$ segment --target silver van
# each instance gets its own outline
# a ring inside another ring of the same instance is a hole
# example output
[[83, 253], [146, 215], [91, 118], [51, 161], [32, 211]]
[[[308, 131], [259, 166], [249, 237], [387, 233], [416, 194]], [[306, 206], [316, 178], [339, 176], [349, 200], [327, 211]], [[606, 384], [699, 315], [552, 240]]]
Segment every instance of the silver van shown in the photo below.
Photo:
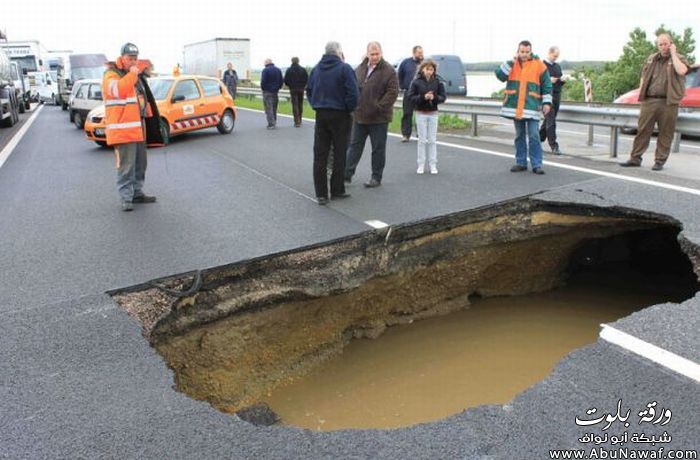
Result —
[[83, 129], [89, 111], [98, 106], [102, 105], [103, 101], [102, 90], [102, 80], [98, 79], [85, 79], [74, 82], [68, 102], [69, 119], [79, 129]]
[[455, 55], [432, 55], [428, 57], [437, 63], [437, 74], [439, 79], [444, 83], [447, 95], [454, 95], [467, 96], [466, 67], [459, 56]]

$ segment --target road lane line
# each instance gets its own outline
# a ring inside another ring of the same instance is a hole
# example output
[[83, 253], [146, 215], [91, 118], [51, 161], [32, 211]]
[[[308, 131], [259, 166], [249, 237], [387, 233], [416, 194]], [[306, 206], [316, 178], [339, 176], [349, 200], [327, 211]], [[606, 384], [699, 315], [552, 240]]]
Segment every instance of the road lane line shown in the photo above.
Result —
[[[579, 172], [641, 184], [675, 191], [700, 196], [700, 189], [696, 189], [652, 180], [645, 179], [614, 173], [566, 164], [553, 162], [550, 160], [542, 162], [547, 166]], [[506, 153], [473, 147], [469, 147], [440, 141], [436, 143], [443, 146], [463, 150], [472, 151], [505, 158], [514, 159], [513, 153]], [[400, 135], [391, 133], [390, 135], [396, 137], [400, 137]]]
[[380, 229], [385, 228], [389, 226], [387, 223], [377, 220], [368, 220], [364, 222], [364, 223], [371, 227], [375, 228], [376, 229]]
[[317, 202], [316, 198], [307, 195], [277, 180], [235, 159], [230, 157], [225, 154], [214, 149], [209, 149], [214, 153], [223, 158], [230, 161], [254, 174], [259, 176], [294, 193], [298, 195], [315, 203]]
[[[700, 190], [692, 188], [651, 180], [633, 177], [620, 174], [560, 163], [556, 163], [549, 160], [543, 161], [544, 165], [579, 172], [641, 184], [647, 185], [693, 195], [700, 196]], [[511, 153], [506, 153], [474, 147], [469, 147], [442, 141], [438, 141], [437, 144], [447, 147], [477, 152], [500, 157], [507, 158], [512, 160], [515, 156]], [[388, 133], [389, 136], [400, 138], [401, 134]], [[254, 109], [243, 109], [254, 112], [263, 113], [265, 112]], [[312, 122], [315, 120], [307, 120]]]
[[608, 342], [619, 346], [633, 353], [643, 357], [671, 370], [694, 380], [700, 383], [700, 364], [640, 339], [606, 324], [601, 324], [602, 328], [599, 334], [600, 338]]
[[2, 167], [24, 135], [32, 124], [44, 106], [40, 105], [37, 109], [35, 109], [33, 114], [15, 134], [5, 147], [0, 153], [0, 168]]

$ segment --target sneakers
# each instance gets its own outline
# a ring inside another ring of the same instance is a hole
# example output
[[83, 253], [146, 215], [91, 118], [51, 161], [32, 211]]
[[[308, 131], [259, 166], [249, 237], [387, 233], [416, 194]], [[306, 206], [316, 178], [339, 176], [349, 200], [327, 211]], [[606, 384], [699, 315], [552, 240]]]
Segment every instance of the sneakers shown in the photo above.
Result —
[[132, 202], [135, 203], [152, 203], [156, 202], [156, 197], [154, 196], [150, 196], [143, 194], [135, 196], [134, 195]]
[[431, 166], [430, 169], [430, 173], [434, 175], [438, 174], [438, 171], [436, 166]]
[[317, 197], [317, 204], [323, 206], [328, 204], [329, 200], [327, 197]]
[[655, 171], [659, 171], [663, 169], [663, 163], [657, 161], [652, 167], [651, 170]]
[[134, 207], [133, 208], [133, 203], [128, 201], [122, 201], [121, 203], [121, 207], [122, 211], [127, 212], [133, 211]]
[[419, 166], [417, 169], [416, 173], [419, 174], [424, 174], [424, 166]]
[[619, 166], [626, 167], [639, 167], [641, 166], [641, 162], [637, 162], [630, 159], [631, 160], [624, 161], [626, 162], [619, 163]]
[[410, 141], [410, 137], [408, 136], [403, 136], [401, 140], [402, 143], [406, 143]]
[[510, 172], [520, 172], [525, 171], [527, 170], [527, 166], [520, 165], [516, 164], [517, 165], [513, 165], [510, 169]]
[[532, 171], [533, 173], [539, 175], [543, 175], [545, 174], [544, 170], [540, 167], [534, 167]]
[[373, 178], [368, 182], [364, 183], [364, 186], [367, 188], [375, 188], [381, 186], [381, 181]]

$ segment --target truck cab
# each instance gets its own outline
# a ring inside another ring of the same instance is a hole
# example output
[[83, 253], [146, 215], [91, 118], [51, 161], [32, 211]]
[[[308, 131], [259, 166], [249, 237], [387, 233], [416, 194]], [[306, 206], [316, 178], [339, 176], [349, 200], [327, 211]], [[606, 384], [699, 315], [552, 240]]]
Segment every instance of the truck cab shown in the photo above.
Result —
[[56, 77], [52, 76], [51, 71], [42, 71], [40, 72], [30, 72], [29, 75], [34, 78], [35, 93], [37, 96], [39, 102], [50, 102], [57, 105], [58, 103], [58, 88], [56, 80]]

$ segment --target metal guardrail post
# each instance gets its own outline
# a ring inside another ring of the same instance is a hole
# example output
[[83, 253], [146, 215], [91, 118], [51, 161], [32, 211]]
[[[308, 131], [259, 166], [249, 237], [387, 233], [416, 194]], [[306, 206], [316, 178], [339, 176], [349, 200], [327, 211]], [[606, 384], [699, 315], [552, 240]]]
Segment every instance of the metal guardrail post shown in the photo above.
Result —
[[676, 153], [680, 151], [681, 135], [681, 133], [676, 131], [674, 134], [674, 136], [672, 144], [672, 149], [671, 149], [673, 153]]
[[610, 158], [618, 158], [618, 145], [619, 129], [616, 127], [611, 127], [610, 144]]
[[471, 113], [471, 136], [473, 137], [477, 137], [478, 135], [478, 131], [477, 127], [478, 123], [478, 115], [473, 113], [472, 115]]
[[593, 146], [594, 138], [594, 129], [593, 125], [589, 125], [588, 128], [588, 138], [587, 145], [589, 146]]

